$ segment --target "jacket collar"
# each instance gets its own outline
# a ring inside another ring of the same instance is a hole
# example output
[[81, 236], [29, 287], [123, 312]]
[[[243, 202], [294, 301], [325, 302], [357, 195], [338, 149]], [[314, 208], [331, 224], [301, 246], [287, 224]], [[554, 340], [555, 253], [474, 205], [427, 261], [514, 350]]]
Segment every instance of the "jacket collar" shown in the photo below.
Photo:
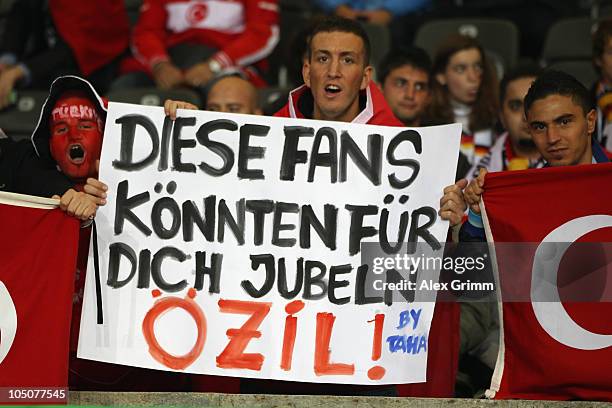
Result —
[[[301, 98], [307, 98], [312, 100], [312, 94], [310, 88], [305, 85], [303, 85], [290, 92], [288, 99], [289, 114], [291, 118], [307, 118], [300, 109], [300, 105], [304, 99]], [[374, 115], [374, 105], [372, 95], [371, 87], [375, 85], [371, 81], [362, 93], [365, 97], [365, 107], [350, 123], [362, 124], [366, 124], [371, 120]]]
[[593, 137], [592, 139], [592, 152], [593, 158], [596, 163], [605, 163], [610, 161], [605, 153], [603, 149], [599, 144]]

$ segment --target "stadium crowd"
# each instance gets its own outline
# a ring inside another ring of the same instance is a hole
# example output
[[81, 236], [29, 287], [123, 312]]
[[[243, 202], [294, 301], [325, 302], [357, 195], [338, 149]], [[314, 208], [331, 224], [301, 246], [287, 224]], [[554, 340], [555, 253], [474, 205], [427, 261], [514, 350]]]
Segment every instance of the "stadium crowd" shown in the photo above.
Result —
[[[19, 98], [31, 90], [43, 90], [49, 97], [32, 126], [31, 141], [6, 129], [0, 136], [0, 190], [61, 198], [62, 208], [85, 221], [92, 219], [97, 205], [105, 205], [106, 187], [98, 178], [94, 159], [100, 155], [103, 123], [106, 117], [105, 98], [118, 101], [126, 90], [144, 93], [157, 92], [171, 118], [181, 108], [276, 116], [412, 127], [461, 122], [462, 128], [456, 183], [442, 191], [440, 216], [459, 229], [459, 239], [473, 240], [483, 237], [478, 205], [486, 172], [605, 162], [612, 145], [612, 20], [596, 20], [591, 44], [586, 43], [597, 78], [593, 83], [583, 83], [568, 73], [546, 69], [540, 57], [548, 29], [559, 19], [586, 12], [572, 1], [465, 1], [405, 0], [401, 1], [317, 0], [312, 5], [272, 0], [143, 0], [137, 13], [123, 0], [86, 1], [68, 0], [18, 0], [5, 10], [0, 52], [0, 125], [17, 112]], [[71, 346], [71, 388], [91, 390], [184, 390], [230, 392], [279, 392], [378, 395], [397, 395], [396, 389], [336, 386], [273, 386], [271, 382], [186, 375], [80, 361]], [[499, 321], [490, 303], [461, 304], [459, 360], [454, 395], [465, 397], [479, 396], [486, 389], [495, 365]], [[519, 28], [520, 55], [515, 62], [501, 58], [496, 49], [486, 48], [475, 27], [466, 22], [437, 43], [434, 51], [415, 46], [420, 26], [433, 20], [473, 17], [503, 17]], [[304, 16], [301, 24], [286, 31], [284, 17], [292, 13]], [[390, 43], [384, 47], [376, 42], [381, 27]], [[94, 139], [75, 149], [69, 138]], [[573, 112], [572, 118], [559, 117], [553, 106]], [[270, 102], [264, 98], [271, 89], [283, 96]], [[73, 340], [78, 332], [78, 310], [75, 306]], [[388, 50], [372, 66], [375, 53], [381, 48]], [[71, 106], [80, 106], [79, 116], [71, 115]], [[436, 395], [417, 389], [413, 395]], [[580, 127], [567, 132], [563, 126]]]

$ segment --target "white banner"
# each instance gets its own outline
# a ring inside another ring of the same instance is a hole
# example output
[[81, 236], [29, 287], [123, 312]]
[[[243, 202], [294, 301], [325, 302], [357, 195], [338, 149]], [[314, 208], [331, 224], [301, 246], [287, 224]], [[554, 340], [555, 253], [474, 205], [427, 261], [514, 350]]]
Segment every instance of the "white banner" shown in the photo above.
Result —
[[[361, 249], [364, 243], [385, 249], [389, 258], [402, 254], [408, 242], [426, 242], [430, 247], [443, 246], [449, 225], [437, 216], [443, 187], [453, 183], [459, 146], [460, 124], [414, 129], [183, 110], [174, 123], [164, 116], [163, 109], [111, 102], [106, 123], [100, 177], [109, 187], [109, 203], [97, 213], [100, 278], [97, 291], [91, 248], [79, 342], [78, 357], [141, 367], [204, 374], [314, 382], [365, 384], [425, 382], [429, 332], [435, 302], [390, 301], [369, 287], [373, 270], [362, 264]], [[437, 282], [437, 270], [419, 278]]]

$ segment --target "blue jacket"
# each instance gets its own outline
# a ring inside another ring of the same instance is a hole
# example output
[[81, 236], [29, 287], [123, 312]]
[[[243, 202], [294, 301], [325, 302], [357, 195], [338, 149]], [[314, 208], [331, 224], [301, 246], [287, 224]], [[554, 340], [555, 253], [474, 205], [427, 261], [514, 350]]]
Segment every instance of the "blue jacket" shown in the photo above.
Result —
[[423, 9], [427, 7], [431, 4], [431, 0], [316, 0], [317, 5], [325, 11], [329, 13], [333, 12], [337, 7], [344, 4], [356, 10], [371, 10], [384, 9], [388, 11], [394, 16], [398, 16]]

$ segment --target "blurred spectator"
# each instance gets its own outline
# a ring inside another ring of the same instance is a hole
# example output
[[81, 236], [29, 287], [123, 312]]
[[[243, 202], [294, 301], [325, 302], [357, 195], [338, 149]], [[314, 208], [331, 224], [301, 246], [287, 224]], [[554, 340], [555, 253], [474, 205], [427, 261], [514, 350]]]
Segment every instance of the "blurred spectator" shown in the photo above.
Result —
[[608, 151], [612, 151], [612, 20], [603, 20], [598, 24], [598, 28], [593, 35], [592, 47], [593, 51], [592, 54], [594, 67], [598, 71], [600, 79], [594, 84], [593, 91], [597, 104], [597, 127], [595, 136], [599, 143]]
[[132, 48], [135, 58], [127, 59], [122, 66], [122, 71], [130, 73], [114, 82], [113, 88], [148, 86], [155, 84], [164, 90], [181, 86], [203, 87], [216, 75], [228, 68], [240, 68], [253, 84], [260, 86], [266, 85], [259, 73], [266, 68], [266, 59], [279, 41], [278, 12], [277, 0], [220, 0], [204, 2], [197, 2], [186, 0], [145, 0], [141, 8], [140, 16], [132, 34]]
[[333, 13], [339, 16], [349, 19], [388, 27], [392, 39], [391, 43], [396, 46], [407, 46], [411, 45], [417, 28], [430, 8], [433, 2], [432, 0], [316, 0], [316, 4], [329, 14]]
[[544, 163], [531, 137], [526, 119], [523, 105], [525, 96], [534, 80], [540, 75], [542, 70], [537, 65], [525, 65], [516, 68], [506, 74], [500, 83], [500, 112], [499, 116], [501, 123], [506, 131], [499, 136], [487, 155], [482, 158], [477, 165], [472, 168], [468, 174], [468, 180], [477, 177], [480, 168], [484, 168], [491, 172], [510, 170], [518, 170], [543, 167]]
[[432, 8], [423, 15], [407, 15], [394, 21], [392, 27], [393, 40], [398, 45], [411, 44], [420, 25], [429, 20], [455, 18], [489, 18], [510, 20], [518, 27], [520, 36], [520, 45], [521, 55], [532, 60], [539, 60], [542, 49], [548, 30], [558, 19], [575, 17], [581, 13], [586, 17], [586, 13], [579, 5], [592, 1], [560, 0], [437, 0]]
[[434, 61], [433, 68], [434, 80], [432, 86], [432, 100], [428, 109], [426, 122], [430, 125], [458, 122], [463, 125], [463, 132], [461, 138], [461, 151], [467, 158], [470, 163], [474, 164], [487, 153], [494, 141], [493, 129], [497, 115], [497, 93], [498, 85], [495, 72], [487, 60], [480, 44], [473, 38], [460, 35], [452, 35], [438, 49]]
[[251, 83], [237, 75], [228, 75], [213, 81], [207, 93], [206, 110], [233, 113], [237, 113], [261, 115], [263, 111], [258, 107], [257, 91]]
[[[252, 84], [238, 75], [227, 75], [213, 80], [210, 84], [207, 96], [206, 110], [231, 113], [237, 113], [262, 115], [262, 111], [258, 106], [257, 91]], [[177, 110], [181, 109], [198, 110], [198, 107], [188, 102], [168, 99], [164, 104], [165, 113], [174, 121], [177, 116]]]
[[407, 126], [416, 127], [420, 126], [422, 117], [430, 101], [430, 83], [431, 61], [428, 55], [422, 48], [414, 48], [392, 51], [383, 58], [378, 70], [378, 77], [386, 100], [396, 117]]
[[431, 0], [377, 0], [373, 1], [367, 0], [316, 0], [316, 2], [326, 13], [333, 13], [344, 18], [383, 25], [388, 25], [394, 17], [396, 17], [423, 9], [431, 3]]
[[99, 2], [92, 2], [76, 0], [19, 0], [14, 2], [6, 21], [5, 31], [0, 44], [0, 110], [14, 101], [13, 90], [17, 87], [26, 87], [47, 89], [54, 78], [64, 74], [79, 74], [88, 78], [95, 86], [104, 91], [115, 76], [119, 56], [127, 49], [129, 37], [129, 24], [123, 0], [110, 0]]

